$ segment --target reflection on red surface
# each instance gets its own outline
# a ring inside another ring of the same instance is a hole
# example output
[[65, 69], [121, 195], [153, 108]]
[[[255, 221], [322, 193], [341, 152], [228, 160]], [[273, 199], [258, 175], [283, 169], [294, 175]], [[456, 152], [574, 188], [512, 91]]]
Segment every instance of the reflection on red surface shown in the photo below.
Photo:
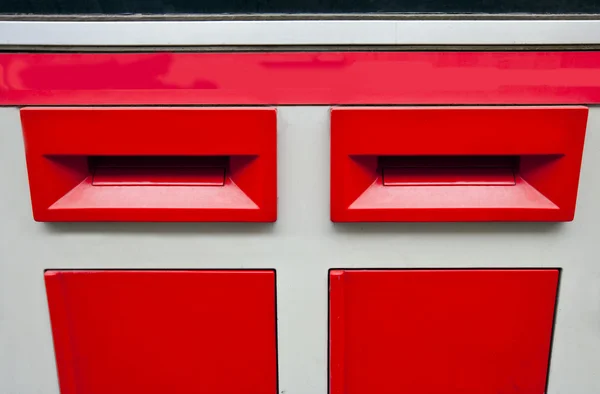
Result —
[[58, 54], [0, 54], [0, 105], [47, 104], [571, 104], [600, 103], [600, 52], [332, 52], [326, 53], [292, 52], [288, 53], [214, 53]]

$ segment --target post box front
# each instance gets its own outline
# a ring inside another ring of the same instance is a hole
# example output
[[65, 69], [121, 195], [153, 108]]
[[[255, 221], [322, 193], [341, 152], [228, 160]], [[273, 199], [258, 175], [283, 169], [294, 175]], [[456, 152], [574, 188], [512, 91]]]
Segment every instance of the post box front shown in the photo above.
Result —
[[100, 1], [81, 4], [70, 2], [0, 3], [0, 176], [3, 182], [0, 204], [0, 393], [14, 394], [195, 394], [598, 394], [600, 269], [597, 263], [600, 136], [600, 7], [593, 2], [457, 2], [326, 2], [299, 4], [284, 0], [242, 3], [178, 1], [137, 3]]

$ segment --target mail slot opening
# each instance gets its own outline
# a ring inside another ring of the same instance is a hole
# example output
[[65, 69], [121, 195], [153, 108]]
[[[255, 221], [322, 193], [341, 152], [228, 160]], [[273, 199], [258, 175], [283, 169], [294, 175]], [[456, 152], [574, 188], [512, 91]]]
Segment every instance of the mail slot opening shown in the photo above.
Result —
[[379, 157], [379, 168], [384, 186], [512, 186], [516, 184], [515, 176], [518, 172], [519, 156], [404, 156], [402, 157]]
[[64, 217], [67, 213], [77, 220], [83, 211], [96, 221], [105, 220], [104, 211], [114, 215], [110, 218], [144, 221], [149, 211], [154, 213], [152, 221], [196, 221], [198, 217], [203, 221], [238, 221], [240, 211], [249, 218], [260, 217], [260, 207], [254, 199], [259, 197], [261, 180], [252, 177], [252, 172], [261, 159], [255, 155], [207, 156], [144, 156], [122, 155], [106, 156], [84, 155], [49, 155], [42, 158], [53, 167], [59, 179], [58, 186], [71, 188], [61, 196], [56, 190], [56, 200], [48, 207], [49, 212], [61, 211]]
[[88, 158], [89, 165], [93, 186], [224, 186], [229, 162], [229, 157], [173, 156], [100, 156]]
[[348, 204], [348, 210], [366, 212], [379, 221], [396, 221], [395, 211], [403, 221], [453, 221], [455, 210], [461, 209], [461, 220], [490, 220], [491, 215], [501, 211], [501, 220], [514, 220], [522, 209], [529, 209], [540, 213], [539, 218], [545, 212], [558, 210], [558, 205], [544, 194], [550, 185], [543, 178], [549, 169], [553, 169], [562, 159], [562, 155], [512, 155], [508, 156], [494, 155], [484, 156], [420, 155], [387, 156], [379, 155], [350, 155], [350, 164], [356, 168], [357, 179], [361, 182], [353, 191], [357, 196]]

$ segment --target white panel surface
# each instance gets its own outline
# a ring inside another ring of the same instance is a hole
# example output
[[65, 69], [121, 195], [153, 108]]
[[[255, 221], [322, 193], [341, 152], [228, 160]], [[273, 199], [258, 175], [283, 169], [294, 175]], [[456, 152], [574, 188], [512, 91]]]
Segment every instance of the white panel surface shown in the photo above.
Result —
[[279, 386], [281, 394], [327, 394], [327, 269], [350, 267], [404, 268], [439, 267], [563, 267], [563, 271], [549, 387], [549, 394], [600, 394], [600, 235], [597, 228], [600, 218], [600, 108], [591, 109], [575, 222], [559, 224], [546, 223], [334, 224], [329, 221], [329, 114], [327, 107], [280, 107], [278, 114], [279, 219], [275, 224], [78, 223], [48, 224], [33, 222], [31, 212], [18, 108], [0, 108], [0, 336], [0, 394], [59, 394], [43, 278], [44, 268], [161, 268], [272, 268], [277, 269], [279, 350]]
[[32, 46], [166, 46], [273, 45], [509, 45], [513, 44], [530, 45], [559, 45], [600, 44], [600, 20], [528, 20], [348, 20], [224, 21], [9, 21], [0, 21], [0, 45]]

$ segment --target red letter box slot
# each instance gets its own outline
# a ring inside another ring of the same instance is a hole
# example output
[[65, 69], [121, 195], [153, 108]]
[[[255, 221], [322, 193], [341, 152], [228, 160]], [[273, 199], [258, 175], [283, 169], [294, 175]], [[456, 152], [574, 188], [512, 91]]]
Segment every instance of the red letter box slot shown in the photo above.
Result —
[[331, 219], [335, 222], [389, 221], [568, 221], [573, 220], [587, 119], [587, 107], [440, 107], [352, 108], [332, 108], [331, 119]]
[[276, 113], [272, 108], [25, 108], [21, 110], [34, 218], [39, 221], [234, 221], [271, 222], [276, 220]]
[[429, 394], [434, 393], [455, 394], [544, 393], [546, 388], [559, 275], [559, 269], [495, 269], [489, 270], [467, 269], [435, 270], [334, 270], [330, 272], [330, 365], [330, 394]]
[[143, 271], [46, 271], [45, 278], [56, 360], [61, 394], [82, 394], [95, 393], [128, 394], [202, 393], [220, 394], [277, 393], [276, 309], [275, 298], [275, 272], [267, 270], [253, 271]]

